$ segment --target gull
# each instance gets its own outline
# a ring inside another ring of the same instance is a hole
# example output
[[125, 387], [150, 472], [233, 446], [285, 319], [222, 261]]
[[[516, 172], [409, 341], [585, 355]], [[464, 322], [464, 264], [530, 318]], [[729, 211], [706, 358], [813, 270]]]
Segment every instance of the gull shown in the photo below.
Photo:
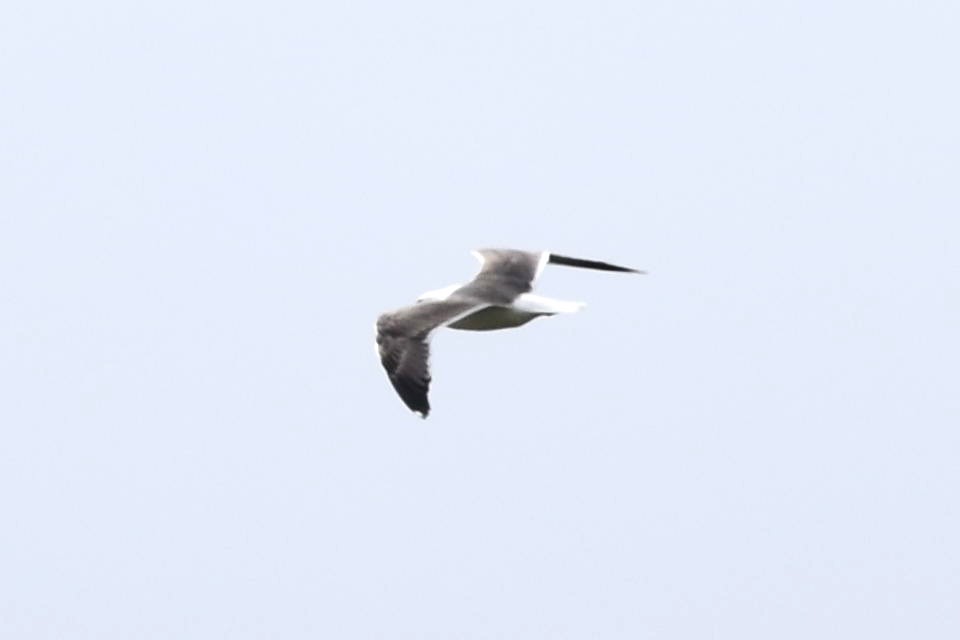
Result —
[[426, 418], [430, 411], [428, 394], [431, 377], [429, 367], [429, 344], [434, 331], [442, 327], [474, 331], [497, 330], [518, 327], [538, 317], [579, 311], [585, 304], [548, 298], [532, 294], [533, 283], [547, 264], [551, 264], [615, 272], [644, 273], [638, 270], [597, 261], [568, 257], [545, 251], [533, 252], [508, 249], [482, 249], [470, 252], [481, 262], [481, 269], [472, 281], [465, 284], [457, 284], [422, 294], [413, 305], [382, 314], [376, 322], [378, 352], [389, 379], [401, 399], [410, 410]]

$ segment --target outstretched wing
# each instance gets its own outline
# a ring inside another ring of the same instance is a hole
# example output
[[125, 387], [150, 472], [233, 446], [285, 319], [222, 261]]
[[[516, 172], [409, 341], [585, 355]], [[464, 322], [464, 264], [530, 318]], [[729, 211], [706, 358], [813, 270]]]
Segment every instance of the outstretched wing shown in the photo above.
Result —
[[642, 274], [645, 272], [630, 268], [599, 261], [576, 258], [550, 253], [548, 261], [550, 264], [554, 264], [575, 267], [607, 271], [637, 273]]
[[471, 252], [481, 261], [481, 269], [474, 279], [456, 291], [455, 295], [461, 298], [478, 300], [495, 305], [509, 305], [519, 296], [532, 290], [533, 283], [546, 263], [548, 254], [544, 252], [533, 252], [505, 249], [482, 249]]
[[429, 367], [429, 342], [431, 334], [436, 328], [447, 325], [476, 310], [478, 306], [472, 302], [450, 301], [433, 301], [421, 303], [392, 312], [381, 315], [377, 322], [377, 343], [381, 362], [392, 385], [404, 403], [413, 411], [426, 418], [430, 410], [428, 395], [431, 379]]
[[644, 273], [634, 269], [604, 262], [570, 257], [548, 252], [534, 252], [506, 249], [481, 249], [473, 252], [480, 260], [482, 264], [481, 270], [471, 282], [456, 290], [454, 295], [461, 298], [469, 298], [497, 305], [509, 305], [520, 296], [531, 291], [534, 283], [546, 264], [551, 264], [607, 271]]
[[407, 407], [425, 417], [429, 414], [430, 408], [428, 395], [431, 378], [429, 370], [429, 342], [428, 337], [419, 338], [396, 335], [380, 331], [377, 340], [381, 362], [393, 387]]

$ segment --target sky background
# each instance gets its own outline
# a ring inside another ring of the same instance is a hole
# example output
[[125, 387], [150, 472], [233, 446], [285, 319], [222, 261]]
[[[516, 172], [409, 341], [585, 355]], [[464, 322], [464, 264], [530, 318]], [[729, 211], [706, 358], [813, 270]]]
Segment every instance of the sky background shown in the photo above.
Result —
[[[954, 2], [181, 2], [26, 2], [5, 2], [0, 21], [0, 510], [0, 636], [13, 639], [494, 638], [926, 638], [960, 638], [960, 402], [958, 398], [960, 97], [960, 5]], [[647, 269], [646, 277], [550, 267], [539, 281], [540, 294], [589, 303], [583, 312], [496, 333], [441, 332], [434, 340], [432, 415], [424, 422], [400, 404], [375, 356], [373, 326], [378, 313], [411, 303], [419, 293], [471, 278], [477, 267], [468, 250], [488, 246], [552, 251]]]

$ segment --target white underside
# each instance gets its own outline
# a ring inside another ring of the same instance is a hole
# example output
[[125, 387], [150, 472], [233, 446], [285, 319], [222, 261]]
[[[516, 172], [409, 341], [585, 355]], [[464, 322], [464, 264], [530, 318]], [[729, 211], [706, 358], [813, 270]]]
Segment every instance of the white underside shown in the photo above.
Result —
[[[521, 326], [540, 316], [577, 312], [584, 307], [585, 303], [553, 299], [530, 293], [522, 294], [508, 307], [494, 305], [484, 306], [456, 318], [444, 326], [454, 329], [480, 331], [503, 329]], [[446, 300], [451, 294], [464, 285], [456, 284], [444, 288], [426, 292], [418, 297], [417, 302]]]
[[531, 294], [523, 294], [517, 298], [510, 307], [494, 306], [483, 307], [447, 325], [449, 328], [463, 330], [482, 331], [503, 329], [521, 326], [540, 316], [554, 315], [560, 313], [572, 313], [582, 309], [584, 303], [557, 300]]

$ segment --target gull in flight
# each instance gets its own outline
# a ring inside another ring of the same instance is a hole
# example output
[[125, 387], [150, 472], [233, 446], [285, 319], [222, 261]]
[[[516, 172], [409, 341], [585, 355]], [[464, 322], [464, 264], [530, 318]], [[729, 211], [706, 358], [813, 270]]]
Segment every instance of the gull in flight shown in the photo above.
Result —
[[552, 264], [616, 272], [640, 273], [644, 272], [603, 262], [568, 257], [549, 252], [533, 252], [505, 249], [483, 249], [471, 252], [481, 261], [481, 270], [470, 283], [453, 285], [422, 294], [414, 305], [382, 314], [376, 323], [379, 357], [393, 387], [408, 408], [426, 418], [430, 410], [428, 395], [431, 378], [429, 370], [429, 342], [434, 330], [443, 327], [465, 330], [482, 331], [518, 327], [538, 317], [578, 311], [585, 304], [547, 298], [530, 293], [534, 282], [547, 263]]

